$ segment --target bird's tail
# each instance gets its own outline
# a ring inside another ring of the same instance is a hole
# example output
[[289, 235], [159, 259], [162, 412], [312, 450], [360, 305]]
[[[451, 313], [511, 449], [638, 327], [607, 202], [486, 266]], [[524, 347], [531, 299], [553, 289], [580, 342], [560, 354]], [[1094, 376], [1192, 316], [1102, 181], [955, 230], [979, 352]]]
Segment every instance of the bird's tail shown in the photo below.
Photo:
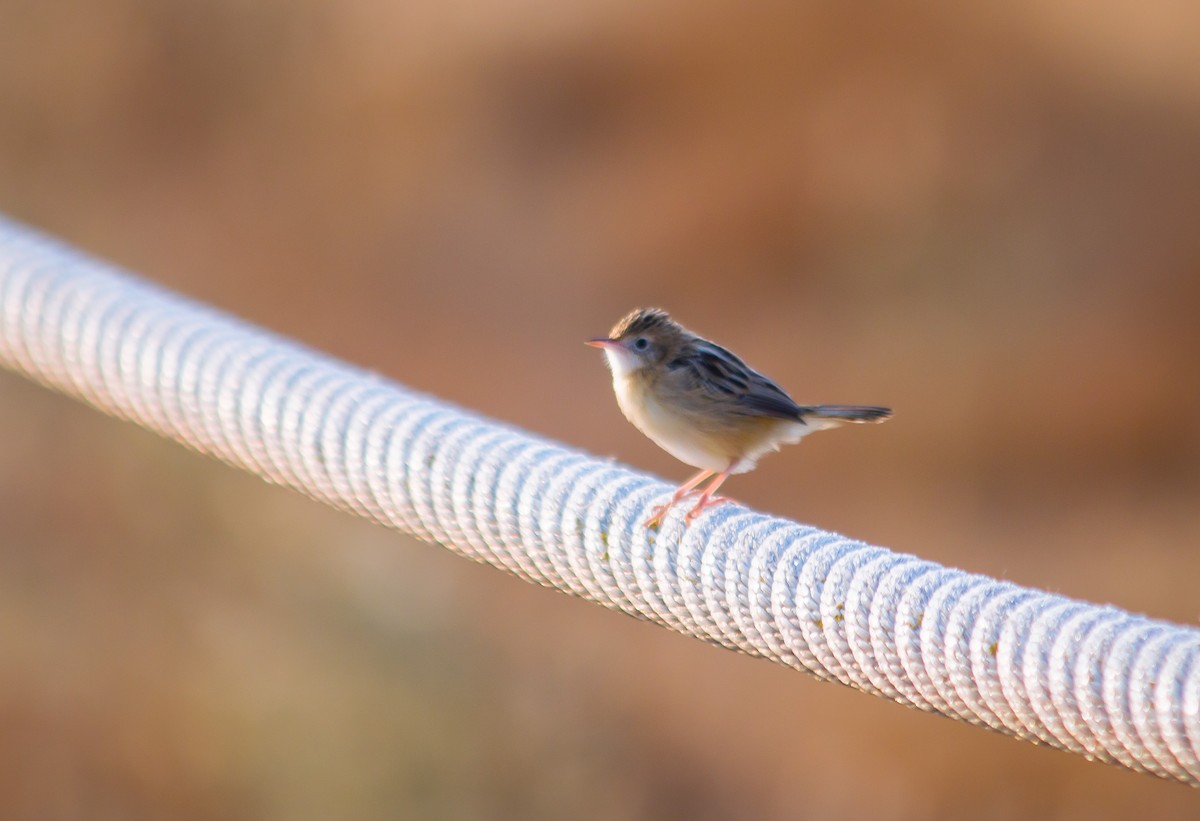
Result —
[[835, 422], [870, 423], [880, 423], [891, 417], [893, 411], [889, 408], [876, 406], [850, 405], [818, 405], [816, 406], [801, 406], [799, 415], [802, 421], [812, 418], [829, 420]]

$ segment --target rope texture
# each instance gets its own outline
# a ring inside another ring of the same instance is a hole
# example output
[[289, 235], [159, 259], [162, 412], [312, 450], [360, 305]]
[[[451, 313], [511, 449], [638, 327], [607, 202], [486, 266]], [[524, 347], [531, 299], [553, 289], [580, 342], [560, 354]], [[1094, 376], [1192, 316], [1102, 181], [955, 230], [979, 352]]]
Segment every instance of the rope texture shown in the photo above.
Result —
[[1200, 786], [1200, 631], [973, 575], [730, 504], [717, 507], [686, 530], [674, 512], [657, 534], [639, 525], [670, 488], [659, 481], [458, 409], [301, 347], [143, 282], [0, 217], [0, 363], [56, 389], [267, 479], [509, 572], [725, 647], [756, 655], [905, 704], [1162, 777]]

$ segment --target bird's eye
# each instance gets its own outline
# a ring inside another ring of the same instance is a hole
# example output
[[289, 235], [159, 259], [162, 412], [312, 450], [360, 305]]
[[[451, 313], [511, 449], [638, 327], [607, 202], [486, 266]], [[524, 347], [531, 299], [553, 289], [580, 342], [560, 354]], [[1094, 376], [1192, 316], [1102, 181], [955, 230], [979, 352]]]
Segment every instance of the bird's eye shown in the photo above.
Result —
[[648, 349], [650, 343], [648, 339], [644, 337], [638, 337], [633, 344], [634, 349], [638, 351], [644, 351]]

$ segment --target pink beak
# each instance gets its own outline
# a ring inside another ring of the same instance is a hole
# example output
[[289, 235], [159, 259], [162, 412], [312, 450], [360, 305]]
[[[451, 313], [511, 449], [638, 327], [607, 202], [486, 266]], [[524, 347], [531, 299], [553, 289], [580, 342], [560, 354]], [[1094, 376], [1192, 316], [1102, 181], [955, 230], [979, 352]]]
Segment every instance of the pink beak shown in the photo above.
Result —
[[604, 337], [587, 340], [584, 344], [602, 349], [613, 348], [620, 346], [617, 341]]

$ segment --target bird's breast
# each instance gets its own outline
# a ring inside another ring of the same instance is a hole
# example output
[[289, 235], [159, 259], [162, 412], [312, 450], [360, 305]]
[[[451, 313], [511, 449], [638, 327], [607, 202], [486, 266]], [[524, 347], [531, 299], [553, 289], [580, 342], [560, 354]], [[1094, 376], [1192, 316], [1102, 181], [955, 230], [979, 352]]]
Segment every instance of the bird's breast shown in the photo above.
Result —
[[635, 375], [614, 376], [614, 389], [619, 407], [629, 421], [655, 443], [680, 461], [706, 470], [721, 471], [728, 469], [733, 458], [727, 442], [703, 429], [679, 410], [660, 400], [650, 385]]

